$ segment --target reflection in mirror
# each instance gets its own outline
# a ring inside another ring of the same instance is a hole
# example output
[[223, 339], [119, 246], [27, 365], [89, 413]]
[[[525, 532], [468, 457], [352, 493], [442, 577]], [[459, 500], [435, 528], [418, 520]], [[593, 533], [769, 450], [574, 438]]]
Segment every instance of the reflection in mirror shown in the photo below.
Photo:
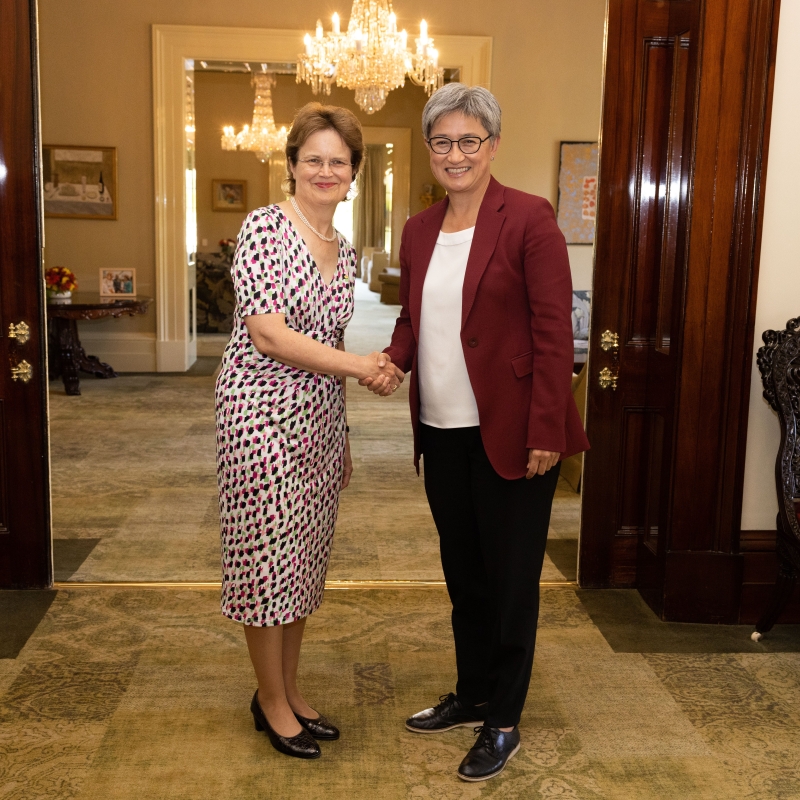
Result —
[[[130, 31], [156, 24], [151, 4], [126, 4], [99, 20], [82, 1], [65, 17], [59, 4], [46, 0], [40, 4], [42, 119], [45, 142], [118, 148], [118, 221], [47, 219], [46, 266], [65, 266], [75, 271], [81, 290], [96, 291], [99, 267], [136, 268], [138, 293], [155, 299], [146, 314], [77, 323], [81, 347], [117, 372], [113, 379], [80, 374], [80, 396], [65, 396], [61, 382], [50, 381], [55, 579], [78, 581], [218, 581], [220, 576], [213, 395], [215, 374], [231, 330], [234, 296], [229, 275], [235, 240], [246, 212], [283, 199], [284, 158], [276, 153], [263, 165], [250, 153], [222, 151], [222, 126], [250, 124], [253, 113], [252, 69], [264, 68], [231, 52], [226, 59], [200, 60], [187, 53], [183, 96], [176, 89], [169, 112], [184, 118], [185, 150], [173, 154], [186, 175], [179, 189], [182, 258], [162, 248], [153, 228], [154, 206], [175, 215], [152, 180], [163, 153], [153, 151], [153, 127], [163, 124], [163, 113], [151, 114], [150, 54], [132, 50]], [[379, 279], [399, 267], [400, 236], [406, 219], [445, 197], [432, 176], [420, 126], [426, 93], [411, 84], [392, 92], [381, 110], [368, 116], [358, 109], [352, 92], [334, 87], [330, 97], [315, 97], [307, 85], [296, 83], [293, 63], [265, 54], [264, 64], [277, 74], [272, 100], [276, 124], [289, 125], [297, 109], [313, 99], [351, 109], [364, 124], [373, 184], [367, 189], [368, 166], [361, 177], [358, 198], [339, 206], [335, 225], [357, 244], [356, 313], [345, 335], [347, 348], [361, 354], [386, 347], [398, 312], [396, 283]], [[329, 574], [330, 580], [441, 580], [438, 542], [421, 481], [413, 471], [406, 383], [392, 398], [383, 400], [349, 382], [348, 411], [355, 470], [351, 487], [343, 493]], [[502, 58], [486, 78], [503, 105], [503, 142], [494, 169], [501, 183], [558, 201], [558, 142], [596, 140], [599, 121], [604, 13], [594, 8], [594, 22], [563, 36], [569, 25], [561, 10], [538, 22], [513, 66]], [[574, 579], [579, 519], [579, 477], [559, 484], [543, 580]], [[72, 57], [73, 47], [90, 48], [94, 42], [118, 41], [131, 67], [112, 84]], [[591, 245], [569, 246], [575, 290], [591, 290]], [[515, 46], [487, 8], [480, 11], [474, 28], [494, 38], [495, 53]], [[183, 355], [173, 353], [159, 331], [188, 330], [190, 368], [180, 373]], [[476, 70], [477, 62], [444, 64], [446, 82]], [[295, 22], [267, 10], [260, 27], [286, 30]], [[189, 313], [181, 318], [165, 300], [172, 291], [189, 298]], [[157, 280], [153, 254], [181, 262]], [[214, 193], [214, 181], [232, 186], [220, 203]], [[536, 43], [561, 38], [565, 47], [545, 50]], [[300, 29], [310, 10], [304, 7], [295, 24]], [[230, 25], [253, 25], [233, 14]], [[444, 52], [448, 36], [436, 34]], [[191, 26], [199, 20], [174, 19]]]

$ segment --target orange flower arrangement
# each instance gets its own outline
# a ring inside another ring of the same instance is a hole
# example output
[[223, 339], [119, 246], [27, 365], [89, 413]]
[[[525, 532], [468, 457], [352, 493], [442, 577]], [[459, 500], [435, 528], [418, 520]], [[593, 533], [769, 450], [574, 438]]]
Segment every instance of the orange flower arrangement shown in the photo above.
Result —
[[78, 289], [78, 284], [75, 276], [73, 272], [67, 268], [62, 266], [56, 266], [46, 270], [45, 275], [46, 288], [56, 293], [70, 292]]

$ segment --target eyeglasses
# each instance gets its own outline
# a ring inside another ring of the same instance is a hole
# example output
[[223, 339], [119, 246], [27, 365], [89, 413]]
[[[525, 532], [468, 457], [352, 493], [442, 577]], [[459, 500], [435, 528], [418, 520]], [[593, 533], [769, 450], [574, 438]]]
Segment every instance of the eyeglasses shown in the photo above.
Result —
[[353, 164], [340, 159], [323, 160], [315, 157], [305, 159], [297, 159], [297, 162], [305, 164], [314, 171], [320, 171], [324, 165], [329, 165], [330, 169], [335, 172], [343, 172], [351, 169]]
[[476, 153], [484, 142], [491, 138], [491, 135], [482, 139], [478, 137], [463, 137], [457, 140], [453, 140], [443, 136], [438, 136], [428, 139], [427, 142], [433, 152], [440, 154], [445, 154], [449, 153], [454, 143], [458, 144], [460, 151], [465, 154], [472, 154]]

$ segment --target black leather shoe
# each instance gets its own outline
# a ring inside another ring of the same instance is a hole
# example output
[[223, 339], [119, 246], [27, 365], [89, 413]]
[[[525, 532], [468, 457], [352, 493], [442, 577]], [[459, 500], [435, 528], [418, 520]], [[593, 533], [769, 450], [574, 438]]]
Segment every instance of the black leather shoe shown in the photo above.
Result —
[[300, 724], [314, 739], [331, 741], [340, 739], [340, 730], [322, 715], [314, 719], [306, 718], [296, 713], [294, 715]]
[[257, 690], [253, 697], [250, 709], [254, 719], [256, 731], [265, 731], [273, 747], [280, 752], [289, 756], [305, 759], [314, 759], [320, 757], [321, 751], [314, 739], [303, 729], [299, 734], [292, 737], [284, 737], [276, 733], [270, 725], [259, 704]]
[[475, 729], [478, 739], [461, 763], [458, 769], [458, 775], [463, 781], [476, 782], [489, 779], [501, 773], [510, 759], [517, 753], [520, 747], [520, 736], [518, 727], [514, 727], [512, 731], [506, 732], [499, 729], [486, 726], [482, 726]]
[[440, 696], [440, 702], [437, 706], [423, 710], [406, 720], [406, 728], [412, 732], [423, 733], [437, 733], [447, 731], [462, 726], [472, 727], [480, 724], [485, 720], [488, 709], [488, 704], [484, 703], [478, 706], [466, 705], [461, 702], [454, 693]]

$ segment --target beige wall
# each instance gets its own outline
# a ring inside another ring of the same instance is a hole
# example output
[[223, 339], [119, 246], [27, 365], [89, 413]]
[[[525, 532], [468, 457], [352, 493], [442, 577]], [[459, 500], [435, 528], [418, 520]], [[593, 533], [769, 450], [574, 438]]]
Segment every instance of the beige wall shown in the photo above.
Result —
[[254, 89], [250, 84], [250, 76], [246, 74], [203, 73], [198, 71], [195, 76], [196, 178], [198, 252], [219, 251], [218, 240], [225, 238], [236, 239], [246, 213], [212, 210], [212, 181], [216, 179], [247, 180], [247, 209], [257, 208], [269, 204], [269, 166], [260, 162], [254, 153], [222, 150], [220, 141], [223, 125], [233, 125], [238, 133], [244, 124], [252, 123]]
[[[797, 136], [800, 129], [800, 109], [797, 102], [797, 80], [800, 75], [800, 52], [796, 45], [800, 38], [800, 3], [783, 3], [781, 8], [776, 71], [768, 162], [763, 231], [755, 327], [754, 352], [762, 344], [761, 333], [767, 329], [783, 329], [789, 319], [800, 316], [800, 270], [797, 265], [797, 255], [800, 250], [800, 230], [796, 218], [796, 187], [800, 174], [800, 155], [797, 148]], [[761, 380], [754, 354], [750, 402], [742, 520], [744, 530], [774, 530], [777, 507], [774, 471], [780, 436], [777, 417], [763, 398]]]
[[[218, 0], [140, 0], [124, 3], [101, 0], [39, 0], [42, 119], [44, 142], [62, 144], [109, 145], [118, 147], [119, 218], [116, 222], [46, 220], [46, 264], [70, 266], [86, 289], [95, 287], [99, 266], [136, 267], [140, 293], [154, 293], [154, 234], [151, 27], [153, 23], [311, 30], [318, 16], [323, 18], [327, 29], [332, 11], [349, 14], [350, 1], [309, 0], [302, 3], [266, 3], [261, 0], [239, 0], [235, 4]], [[449, 0], [435, 5], [423, 0], [397, 2], [399, 25], [415, 35], [420, 17], [427, 18], [430, 34], [493, 36], [493, 89], [503, 108], [503, 139], [494, 174], [504, 183], [556, 200], [559, 140], [594, 140], [597, 136], [600, 114], [605, 0], [521, 0], [494, 4], [483, 0]], [[91, 324], [92, 335], [120, 336], [131, 331], [140, 334], [142, 349], [156, 330], [153, 313], [147, 316]], [[417, 209], [423, 169], [412, 170], [412, 211]], [[387, 121], [397, 98], [390, 98], [385, 110], [372, 117], [376, 125], [410, 124]], [[123, 370], [128, 362], [141, 369], [145, 360], [126, 362], [127, 356], [116, 362]], [[413, 131], [418, 153], [420, 133]], [[284, 108], [278, 96], [275, 106]]]

